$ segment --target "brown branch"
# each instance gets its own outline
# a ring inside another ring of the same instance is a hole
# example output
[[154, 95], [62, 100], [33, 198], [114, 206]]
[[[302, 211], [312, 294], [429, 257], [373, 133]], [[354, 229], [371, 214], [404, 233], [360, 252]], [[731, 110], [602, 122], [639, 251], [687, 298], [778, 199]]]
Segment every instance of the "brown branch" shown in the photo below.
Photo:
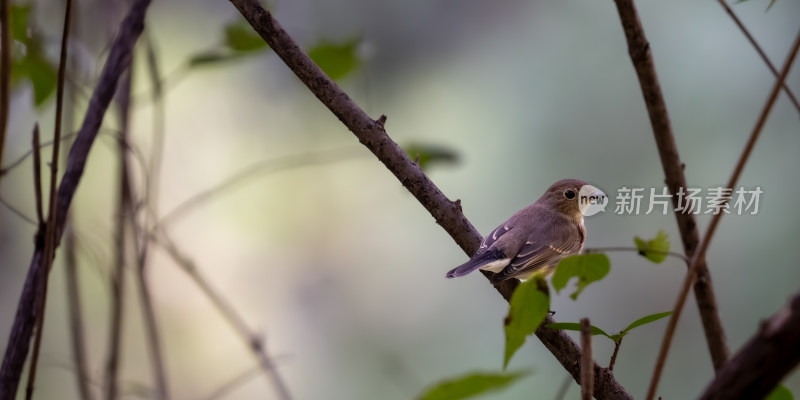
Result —
[[[230, 0], [275, 52], [325, 106], [329, 108], [339, 119], [398, 179], [432, 215], [437, 223], [444, 228], [457, 244], [470, 256], [477, 250], [481, 237], [461, 211], [460, 202], [449, 200], [423, 172], [387, 134], [381, 117], [378, 121], [373, 120], [360, 108], [300, 50], [298, 46], [271, 15], [257, 0]], [[578, 363], [581, 354], [578, 346], [562, 331], [543, 328], [549, 323], [553, 323], [552, 318], [547, 317], [544, 323], [534, 332], [537, 336], [571, 375], [578, 381]], [[599, 399], [632, 398], [614, 378], [608, 370], [595, 364], [595, 396]], [[505, 299], [509, 299], [519, 281], [509, 280], [495, 287]]]
[[[655, 69], [651, 51], [635, 6], [632, 0], [615, 0], [628, 45], [629, 54], [636, 71], [650, 119], [662, 166], [666, 177], [665, 181], [672, 195], [672, 201], [675, 209], [681, 209], [685, 204], [677, 194], [682, 190], [685, 194], [687, 186], [684, 170], [684, 165], [681, 161], [673, 134], [666, 106]], [[697, 265], [697, 279], [694, 286], [694, 291], [712, 361], [715, 369], [719, 369], [727, 360], [729, 352], [714, 293], [710, 274], [704, 257], [699, 257]], [[699, 233], [694, 215], [686, 212], [675, 213], [685, 253], [688, 259], [693, 256], [699, 243]]]
[[252, 354], [256, 357], [260, 368], [269, 378], [281, 400], [288, 400], [292, 398], [284, 381], [266, 350], [262, 339], [248, 327], [244, 320], [228, 302], [211, 286], [206, 278], [202, 275], [193, 261], [185, 256], [181, 252], [163, 228], [158, 231], [159, 239], [151, 235], [151, 239], [163, 247], [176, 264], [187, 273], [225, 319], [247, 345]]
[[[698, 250], [693, 256], [671, 318], [668, 323], [646, 399], [654, 398], [658, 384], [682, 309], [688, 296], [689, 288], [692, 284], [698, 267], [698, 260], [702, 260], [724, 212], [719, 212], [713, 216], [708, 229], [705, 234]], [[752, 151], [778, 95], [800, 47], [800, 31], [798, 34], [786, 60], [780, 75], [773, 87], [762, 111], [729, 180], [726, 187], [730, 189], [734, 187]], [[722, 202], [723, 206], [729, 201], [726, 197]]]
[[10, 15], [10, 6], [11, 0], [0, 0], [0, 168], [2, 168], [5, 149], [6, 135], [10, 105], [11, 50]]
[[43, 202], [42, 198], [41, 175], [40, 137], [38, 123], [36, 123], [33, 132], [33, 141], [32, 146], [33, 158], [34, 190], [36, 207], [37, 221], [39, 225], [39, 230], [44, 225]]
[[609, 371], [613, 371], [614, 366], [618, 355], [619, 350], [621, 346], [622, 338], [621, 338], [617, 341], [615, 341], [615, 347], [608, 366]]
[[[730, 16], [751, 44], [776, 78], [779, 78], [779, 73], [762, 49], [755, 40], [754, 38], [735, 14], [729, 5], [723, 0], [718, 0], [718, 2]], [[782, 87], [788, 97], [798, 111], [800, 113], [800, 104], [786, 83], [784, 83]]]
[[26, 392], [26, 399], [32, 399], [43, 332], [49, 275], [54, 259], [58, 238], [56, 233], [57, 229], [58, 211], [56, 205], [58, 197], [58, 193], [56, 189], [60, 154], [61, 127], [63, 107], [63, 99], [67, 60], [72, 4], [72, 0], [67, 0], [65, 7], [59, 66], [57, 80], [56, 109], [54, 128], [53, 147], [51, 155], [48, 217], [46, 225], [46, 235], [44, 243], [44, 257], [39, 267], [39, 282], [35, 300], [36, 306], [36, 333], [33, 352], [30, 367]]
[[591, 400], [593, 396], [593, 373], [594, 371], [592, 367], [593, 362], [592, 353], [592, 339], [591, 326], [588, 318], [582, 318], [580, 321], [580, 325], [582, 354], [580, 364], [581, 374], [580, 372], [581, 396], [581, 400]]
[[702, 400], [731, 399], [764, 399], [778, 383], [800, 363], [800, 293], [798, 293], [773, 316], [762, 323], [757, 334], [744, 345], [717, 374], [700, 398]]
[[[82, 125], [68, 158], [66, 170], [59, 186], [55, 222], [56, 239], [60, 238], [68, 210], [81, 178], [88, 155], [114, 92], [121, 73], [129, 67], [133, 47], [143, 28], [144, 17], [151, 0], [136, 0], [121, 25], [119, 33], [115, 39], [92, 96]], [[34, 306], [36, 290], [41, 263], [45, 256], [42, 248], [37, 248], [32, 257], [27, 277], [21, 294], [0, 372], [0, 400], [10, 400], [15, 397], [22, 369], [29, 350], [30, 340], [37, 316]]]

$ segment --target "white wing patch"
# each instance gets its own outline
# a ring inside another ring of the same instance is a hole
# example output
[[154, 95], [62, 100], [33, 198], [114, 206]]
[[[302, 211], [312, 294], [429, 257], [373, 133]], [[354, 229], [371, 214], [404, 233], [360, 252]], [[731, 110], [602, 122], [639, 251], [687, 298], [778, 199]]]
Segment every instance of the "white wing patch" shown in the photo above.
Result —
[[512, 258], [504, 258], [506, 259], [497, 260], [480, 267], [481, 270], [485, 270], [497, 273], [501, 271], [508, 265]]

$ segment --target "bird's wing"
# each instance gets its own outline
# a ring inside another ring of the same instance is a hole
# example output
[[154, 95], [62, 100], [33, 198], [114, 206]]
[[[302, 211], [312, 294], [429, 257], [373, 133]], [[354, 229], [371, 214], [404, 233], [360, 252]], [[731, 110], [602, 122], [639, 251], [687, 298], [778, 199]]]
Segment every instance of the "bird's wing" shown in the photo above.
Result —
[[493, 277], [493, 282], [499, 282], [514, 277], [527, 275], [547, 266], [554, 267], [562, 258], [581, 252], [585, 236], [581, 226], [570, 222], [553, 220], [551, 221], [539, 221], [533, 231], [517, 254], [505, 268]]
[[453, 269], [446, 274], [447, 279], [465, 275], [477, 269], [481, 268], [493, 270], [499, 270], [505, 267], [511, 259], [511, 255], [507, 255], [504, 250], [496, 247], [492, 247], [500, 237], [507, 233], [512, 228], [508, 222], [498, 227], [484, 238], [479, 248], [470, 260], [463, 264]]

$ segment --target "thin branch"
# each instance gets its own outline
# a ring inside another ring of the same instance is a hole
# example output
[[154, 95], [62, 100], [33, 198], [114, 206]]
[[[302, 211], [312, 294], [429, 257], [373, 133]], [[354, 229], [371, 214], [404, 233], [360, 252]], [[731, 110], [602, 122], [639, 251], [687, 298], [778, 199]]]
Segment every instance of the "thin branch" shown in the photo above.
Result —
[[346, 147], [325, 151], [293, 155], [260, 161], [233, 174], [218, 184], [195, 195], [184, 201], [163, 216], [156, 225], [156, 228], [163, 227], [177, 219], [192, 209], [221, 195], [229, 193], [231, 189], [241, 185], [258, 175], [276, 172], [313, 165], [325, 164], [359, 156], [364, 153], [360, 148]]
[[10, 6], [11, 0], [0, 0], [0, 167], [2, 167], [3, 163], [5, 149], [6, 135], [10, 105], [11, 50], [10, 15]]
[[720, 370], [701, 396], [700, 400], [733, 399], [761, 399], [766, 397], [776, 385], [800, 363], [800, 293], [796, 293], [793, 298], [768, 320], [761, 323], [760, 329], [730, 360], [724, 368]]
[[49, 273], [53, 265], [58, 238], [57, 232], [58, 210], [56, 206], [58, 195], [56, 188], [58, 175], [64, 90], [66, 70], [72, 6], [72, 0], [67, 0], [64, 13], [64, 19], [56, 93], [56, 111], [55, 115], [53, 145], [50, 168], [49, 203], [46, 227], [46, 235], [44, 243], [44, 257], [39, 267], [39, 278], [38, 293], [36, 293], [36, 332], [26, 391], [26, 399], [32, 399], [44, 326]]
[[[29, 150], [13, 162], [6, 167], [0, 170], [0, 177], [1, 177], [7, 174], [16, 167], [20, 165], [26, 159], [33, 154], [33, 150]], [[73, 133], [62, 135], [61, 140], [64, 141], [73, 137], [77, 134], [73, 132]], [[49, 146], [53, 144], [53, 141], [48, 141], [40, 144], [39, 149], [42, 149]]]
[[615, 347], [608, 366], [609, 371], [613, 371], [618, 353], [621, 346], [622, 338], [621, 338], [617, 341], [615, 341]]
[[[665, 181], [671, 193], [674, 209], [685, 209], [686, 197], [677, 194], [686, 192], [687, 184], [684, 172], [684, 166], [680, 158], [658, 78], [656, 73], [652, 54], [633, 0], [615, 0], [616, 5], [628, 45], [629, 54], [637, 75], [648, 112], [655, 140], [665, 175]], [[729, 353], [726, 337], [719, 314], [710, 274], [704, 256], [697, 261], [697, 279], [694, 286], [694, 291], [711, 357], [715, 370], [720, 368], [728, 358]], [[699, 243], [699, 233], [694, 215], [688, 212], [675, 213], [684, 251], [688, 259], [692, 257]]]
[[[687, 274], [675, 305], [673, 313], [668, 323], [650, 385], [648, 391], [647, 399], [654, 399], [660, 377], [683, 307], [688, 296], [688, 292], [698, 269], [698, 261], [704, 258], [707, 249], [724, 212], [714, 214], [697, 252], [693, 255], [689, 270]], [[781, 89], [783, 83], [800, 48], [800, 31], [788, 55], [780, 75], [773, 87], [762, 111], [728, 182], [726, 188], [734, 188], [741, 173], [750, 155]], [[728, 203], [728, 199], [724, 198], [722, 202], [723, 206]]]
[[[144, 17], [151, 0], [135, 0], [121, 25], [119, 33], [115, 39], [86, 112], [83, 123], [69, 154], [67, 166], [59, 187], [55, 228], [56, 238], [60, 238], [68, 210], [82, 176], [87, 158], [105, 113], [116, 88], [119, 77], [129, 66], [133, 46], [142, 31]], [[0, 400], [10, 400], [14, 398], [18, 387], [23, 366], [28, 354], [30, 341], [37, 315], [34, 305], [40, 267], [45, 256], [42, 248], [37, 248], [32, 257], [27, 277], [21, 294], [0, 372]]]
[[13, 206], [1, 197], [0, 198], [0, 203], [10, 211], [21, 219], [30, 224], [34, 226], [39, 226], [39, 224], [32, 218], [28, 216], [17, 208]]
[[33, 141], [32, 145], [33, 159], [34, 186], [37, 220], [40, 228], [44, 225], [45, 221], [43, 211], [42, 189], [41, 184], [41, 167], [40, 144], [39, 128], [38, 123], [36, 123], [33, 132]]
[[[776, 78], [779, 78], [779, 72], [775, 67], [747, 29], [735, 14], [729, 5], [723, 0], [718, 0], [719, 3], [729, 15], [751, 44]], [[785, 81], [782, 87], [788, 97], [798, 111], [800, 113], [800, 104], [786, 83]]]
[[149, 237], [162, 247], [179, 267], [184, 270], [211, 302], [218, 311], [246, 344], [250, 351], [256, 358], [262, 371], [267, 375], [281, 400], [288, 400], [292, 398], [284, 381], [267, 352], [261, 337], [250, 329], [244, 320], [236, 311], [211, 285], [198, 269], [192, 260], [184, 255], [162, 228], [158, 233], [160, 238]]
[[591, 326], [588, 318], [582, 318], [580, 321], [580, 325], [582, 354], [580, 363], [581, 375], [580, 373], [581, 383], [581, 400], [591, 400], [593, 396], [593, 383], [594, 379], [593, 374], [594, 370], [592, 367], [593, 362], [592, 353], [592, 339]]
[[[592, 253], [615, 252], [634, 252], [644, 256], [644, 252], [635, 247], [600, 247], [596, 248], [590, 248], [584, 249], [584, 253]], [[678, 258], [685, 262], [688, 267], [689, 258], [682, 254], [674, 252], [667, 251], [663, 251], [656, 249], [647, 249], [646, 252]]]
[[90, 371], [86, 354], [84, 327], [77, 267], [77, 245], [76, 236], [72, 224], [68, 223], [64, 231], [65, 243], [65, 266], [67, 301], [69, 310], [69, 320], [73, 358], [77, 374], [77, 383], [82, 400], [90, 400], [94, 398], [90, 386]]
[[[257, 0], [230, 0], [275, 52], [325, 106], [329, 108], [356, 136], [398, 179], [432, 215], [437, 223], [444, 228], [457, 244], [470, 256], [476, 251], [482, 238], [463, 214], [459, 201], [450, 201], [423, 172], [387, 134], [384, 128], [383, 119], [373, 120], [361, 109], [303, 53], [295, 42], [260, 4]], [[562, 331], [543, 328], [547, 324], [555, 322], [548, 316], [544, 323], [534, 332], [574, 379], [579, 380], [578, 363], [580, 351], [577, 345]], [[632, 398], [607, 370], [595, 364], [595, 394], [598, 399], [609, 399]], [[494, 287], [508, 301], [518, 283], [518, 280], [508, 280]]]

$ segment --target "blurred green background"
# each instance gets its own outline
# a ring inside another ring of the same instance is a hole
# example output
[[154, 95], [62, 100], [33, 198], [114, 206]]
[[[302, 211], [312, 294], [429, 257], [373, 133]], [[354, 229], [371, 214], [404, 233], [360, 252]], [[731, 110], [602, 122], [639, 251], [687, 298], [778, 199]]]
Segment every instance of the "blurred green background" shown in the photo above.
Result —
[[[166, 97], [166, 136], [159, 203], [161, 216], [193, 195], [262, 160], [331, 149], [352, 148], [354, 155], [341, 161], [259, 176], [186, 214], [167, 227], [173, 238], [266, 342], [296, 399], [409, 399], [436, 381], [474, 370], [497, 371], [502, 367], [504, 301], [480, 275], [446, 281], [444, 273], [467, 257], [403, 187], [292, 74], [274, 54], [266, 51], [247, 58], [190, 70]], [[587, 247], [631, 246], [633, 236], [652, 237], [663, 228], [681, 251], [674, 215], [614, 215], [613, 198], [620, 187], [663, 188], [663, 172], [615, 6], [612, 1], [450, 1], [284, 0], [270, 4], [281, 24], [308, 50], [321, 42], [345, 43], [356, 38], [360, 65], [338, 82], [374, 119], [385, 113], [387, 130], [396, 142], [437, 144], [457, 152], [459, 163], [430, 167], [430, 177], [450, 199], [461, 199], [465, 214], [483, 234], [535, 199], [553, 182], [566, 177], [587, 180], [612, 195], [612, 208], [587, 220]], [[680, 1], [637, 3], [648, 36], [690, 187], [724, 186], [775, 79], [717, 2]], [[758, 215], [725, 216], [707, 256], [730, 349], [735, 352], [800, 286], [797, 210], [800, 126], [798, 110], [781, 93], [739, 184], [763, 189]], [[198, 289], [161, 249], [155, 246], [149, 278], [161, 326], [171, 391], [175, 399], [201, 399], [255, 364], [251, 354]], [[98, 391], [106, 356], [117, 171], [115, 139], [100, 134], [74, 203], [90, 363]], [[552, 299], [557, 321], [577, 321], [584, 316], [610, 333], [645, 315], [672, 308], [686, 268], [674, 258], [656, 266], [633, 253], [613, 253], [611, 274], [572, 301], [567, 290]], [[225, 26], [240, 17], [226, 1], [155, 1], [148, 14], [147, 32], [155, 42], [163, 75], [180, 69], [189, 58], [221, 42]], [[39, 398], [78, 399], [70, 353], [64, 277], [60, 251], [52, 275], [38, 386]], [[714, 375], [693, 296], [680, 323], [658, 392], [666, 399], [695, 398]], [[75, 51], [80, 62], [71, 74], [80, 85], [78, 110], [82, 111], [124, 6], [99, 1], [77, 3]], [[5, 344], [33, 248], [34, 227], [0, 207], [0, 336]], [[732, 6], [779, 68], [800, 25], [800, 1], [780, 0], [766, 13], [767, 0], [753, 0]], [[664, 320], [640, 328], [624, 339], [614, 375], [636, 397], [644, 396], [666, 324]], [[511, 360], [510, 368], [533, 368], [534, 375], [488, 399], [553, 399], [567, 373], [535, 338]], [[134, 280], [128, 280], [122, 375], [125, 389], [132, 396], [151, 380]], [[29, 150], [31, 126], [38, 120], [45, 138], [52, 134], [53, 100], [34, 110], [32, 89], [23, 84], [14, 92], [5, 159], [7, 164]], [[2, 179], [2, 199], [34, 216], [30, 159]], [[38, 1], [32, 19], [48, 39], [46, 53], [55, 61], [62, 20], [60, 2]], [[136, 145], [149, 155], [154, 113], [151, 102], [139, 96], [131, 127]], [[275, 398], [267, 380], [260, 374], [229, 393], [226, 399]], [[150, 85], [140, 47], [134, 67], [134, 93], [146, 93]], [[599, 336], [594, 341], [595, 359], [606, 365], [614, 346]], [[800, 395], [800, 375], [795, 371], [784, 384]], [[786, 82], [800, 95], [800, 65]], [[109, 113], [104, 126], [119, 128], [118, 118]], [[711, 217], [699, 215], [701, 233]], [[574, 384], [566, 398], [579, 397]]]

